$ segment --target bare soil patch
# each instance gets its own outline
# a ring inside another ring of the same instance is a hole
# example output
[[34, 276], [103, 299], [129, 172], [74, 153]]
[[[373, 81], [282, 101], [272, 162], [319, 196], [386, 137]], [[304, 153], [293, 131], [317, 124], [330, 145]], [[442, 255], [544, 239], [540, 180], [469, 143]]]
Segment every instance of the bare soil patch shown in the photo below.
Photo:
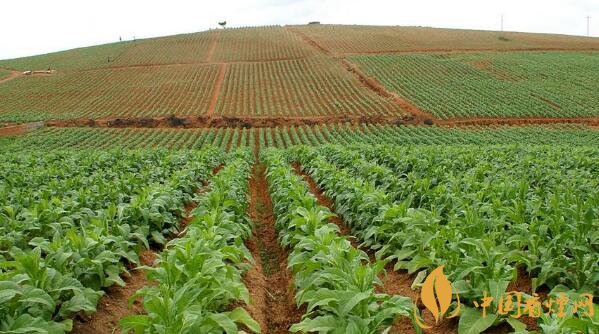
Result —
[[37, 129], [45, 125], [43, 122], [34, 122], [32, 123], [27, 123], [12, 125], [5, 126], [0, 128], [0, 137], [5, 136], [18, 136]]

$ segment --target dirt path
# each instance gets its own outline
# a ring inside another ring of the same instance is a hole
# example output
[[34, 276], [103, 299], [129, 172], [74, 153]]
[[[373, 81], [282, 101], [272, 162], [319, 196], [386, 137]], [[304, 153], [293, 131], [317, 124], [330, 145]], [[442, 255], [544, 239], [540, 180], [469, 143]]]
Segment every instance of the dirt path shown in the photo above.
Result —
[[216, 108], [225, 77], [227, 64], [222, 63], [219, 68], [219, 71], [216, 82], [215, 81], [214, 91], [207, 109], [206, 114], [207, 117], [211, 118]]
[[[132, 269], [129, 276], [125, 276], [124, 280], [126, 284], [124, 287], [114, 286], [107, 289], [105, 294], [100, 300], [97, 306], [97, 311], [88, 319], [74, 319], [72, 333], [77, 334], [111, 334], [120, 330], [119, 321], [124, 316], [139, 314], [143, 314], [144, 310], [141, 300], [136, 300], [130, 309], [128, 305], [129, 298], [138, 290], [144, 287], [153, 284], [146, 279], [144, 270]], [[145, 250], [140, 255], [141, 264], [148, 266], [152, 266], [157, 255], [156, 251], [150, 250]]]
[[206, 55], [206, 62], [211, 62], [214, 54], [214, 52], [219, 43], [222, 36], [222, 32], [219, 30], [217, 33], [217, 35], [213, 40], [208, 51]]
[[339, 60], [348, 71], [356, 75], [363, 84], [371, 90], [378, 94], [380, 96], [391, 100], [400, 106], [402, 110], [413, 116], [418, 122], [422, 122], [426, 124], [432, 124], [437, 121], [437, 117], [429, 113], [423, 111], [407, 100], [401, 97], [397, 94], [388, 90], [375, 79], [366, 74], [356, 65], [344, 59]]
[[11, 73], [7, 76], [2, 78], [0, 78], [0, 84], [7, 82], [20, 77], [24, 76], [22, 73], [22, 72], [11, 70], [5, 70], [10, 72]]
[[378, 95], [394, 102], [402, 108], [403, 110], [411, 115], [413, 119], [419, 123], [433, 124], [433, 121], [436, 117], [419, 109], [418, 107], [394, 93], [388, 90], [375, 79], [367, 75], [357, 66], [347, 60], [342, 56], [340, 56], [323, 47], [317, 42], [303, 33], [295, 29], [286, 26], [286, 29], [298, 35], [307, 43], [325, 55], [340, 62], [343, 67], [349, 72], [355, 75], [364, 86], [373, 91]]
[[31, 122], [33, 123], [28, 123], [13, 125], [8, 126], [0, 128], [0, 137], [5, 136], [16, 136], [21, 135], [28, 132], [36, 130], [44, 126], [44, 122]]
[[246, 273], [244, 281], [250, 292], [251, 305], [248, 306], [248, 311], [261, 325], [263, 334], [272, 334], [287, 333], [290, 325], [299, 322], [304, 312], [296, 307], [294, 297], [293, 277], [291, 272], [287, 267], [287, 259], [288, 253], [278, 243], [272, 204], [269, 194], [265, 174], [265, 166], [255, 163], [250, 182], [250, 202], [249, 213], [254, 225], [254, 236], [245, 243], [256, 261], [255, 265]]
[[297, 35], [303, 40], [310, 45], [315, 48], [320, 52], [328, 56], [335, 56], [332, 52], [321, 45], [313, 39], [307, 35], [298, 30], [291, 27], [286, 26], [285, 29]]

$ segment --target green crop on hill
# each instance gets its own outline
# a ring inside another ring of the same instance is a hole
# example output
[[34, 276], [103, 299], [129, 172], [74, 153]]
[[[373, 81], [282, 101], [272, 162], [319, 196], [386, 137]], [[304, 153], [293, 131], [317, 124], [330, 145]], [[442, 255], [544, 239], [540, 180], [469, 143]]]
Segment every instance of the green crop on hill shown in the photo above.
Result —
[[378, 56], [353, 56], [349, 59], [360, 65], [366, 73], [377, 79], [389, 89], [407, 99], [423, 110], [443, 119], [465, 117], [578, 117], [599, 115], [599, 101], [596, 97], [596, 93], [599, 89], [599, 78], [596, 74], [599, 70], [599, 52], [498, 52], [492, 53], [384, 55]]

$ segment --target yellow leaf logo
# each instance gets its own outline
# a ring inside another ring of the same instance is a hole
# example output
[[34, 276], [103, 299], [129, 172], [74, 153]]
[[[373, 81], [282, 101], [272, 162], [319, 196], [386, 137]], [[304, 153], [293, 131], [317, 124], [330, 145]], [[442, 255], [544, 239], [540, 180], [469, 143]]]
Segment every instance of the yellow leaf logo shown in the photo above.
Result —
[[[452, 299], [453, 292], [451, 283], [443, 273], [443, 266], [440, 266], [431, 272], [427, 277], [422, 285], [421, 293], [420, 297], [424, 306], [433, 316], [437, 324], [442, 319], [449, 309]], [[415, 303], [414, 308], [414, 318], [420, 327], [424, 329], [430, 328], [432, 327], [420, 321], [417, 315], [417, 306]], [[460, 303], [459, 296], [456, 292], [457, 302], [457, 307], [448, 318], [456, 317], [459, 313], [460, 309]]]

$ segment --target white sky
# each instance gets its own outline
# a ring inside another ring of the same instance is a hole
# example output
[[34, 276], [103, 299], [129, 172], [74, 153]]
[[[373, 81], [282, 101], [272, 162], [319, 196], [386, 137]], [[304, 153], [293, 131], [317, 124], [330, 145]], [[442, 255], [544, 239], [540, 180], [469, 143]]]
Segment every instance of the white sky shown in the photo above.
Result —
[[200, 31], [216, 27], [218, 21], [227, 20], [229, 27], [281, 24], [302, 24], [315, 20], [325, 23], [386, 25], [414, 25], [455, 28], [499, 30], [501, 13], [505, 13], [505, 29], [515, 31], [542, 32], [581, 35], [586, 35], [586, 16], [591, 16], [591, 35], [599, 37], [599, 0], [455, 0], [451, 1], [415, 0], [406, 1], [402, 0], [259, 0], [237, 1], [218, 0], [214, 1], [156, 0], [4, 0], [0, 5], [0, 60], [116, 41], [121, 36], [125, 39], [160, 36]]

